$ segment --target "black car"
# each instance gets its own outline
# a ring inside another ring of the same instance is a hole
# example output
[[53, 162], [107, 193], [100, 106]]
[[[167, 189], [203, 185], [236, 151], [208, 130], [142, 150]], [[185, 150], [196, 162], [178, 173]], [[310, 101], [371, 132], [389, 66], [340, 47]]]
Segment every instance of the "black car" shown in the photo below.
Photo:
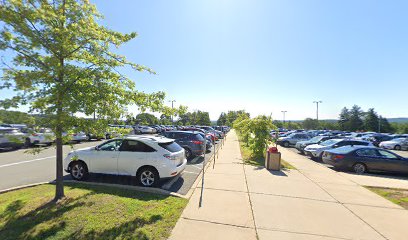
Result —
[[202, 137], [199, 132], [185, 131], [166, 131], [161, 134], [168, 138], [175, 139], [175, 142], [185, 149], [186, 158], [189, 159], [204, 154], [205, 148], [205, 138]]
[[373, 147], [355, 146], [346, 146], [331, 150], [328, 150], [323, 153], [323, 162], [328, 164], [334, 166], [335, 169], [344, 170], [351, 170], [359, 174], [371, 171], [384, 172], [388, 172], [403, 173], [408, 174], [408, 159], [398, 155], [390, 151], [378, 148]]
[[389, 141], [393, 139], [394, 137], [388, 135], [380, 134], [378, 135], [374, 135], [368, 138], [368, 140], [372, 142], [373, 144], [374, 145], [378, 147], [381, 142], [385, 141]]

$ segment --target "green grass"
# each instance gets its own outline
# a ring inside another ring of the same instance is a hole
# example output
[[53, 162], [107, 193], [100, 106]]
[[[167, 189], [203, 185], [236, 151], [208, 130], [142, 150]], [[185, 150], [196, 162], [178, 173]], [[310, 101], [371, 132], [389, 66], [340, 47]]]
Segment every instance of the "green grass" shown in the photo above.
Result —
[[406, 209], [408, 209], [408, 190], [404, 189], [383, 188], [379, 187], [367, 187], [368, 189], [389, 200], [405, 208]]
[[[265, 158], [263, 157], [254, 157], [252, 154], [250, 149], [245, 144], [239, 136], [238, 135], [240, 149], [242, 158], [243, 158], [245, 164], [257, 166], [265, 166]], [[283, 159], [281, 159], [281, 167], [284, 169], [296, 169], [295, 167]]]
[[55, 185], [47, 184], [0, 194], [0, 239], [4, 240], [11, 239], [167, 239], [187, 203], [187, 199], [152, 194], [103, 186], [91, 186], [78, 183], [65, 186], [65, 198], [57, 203], [52, 202], [54, 195]]

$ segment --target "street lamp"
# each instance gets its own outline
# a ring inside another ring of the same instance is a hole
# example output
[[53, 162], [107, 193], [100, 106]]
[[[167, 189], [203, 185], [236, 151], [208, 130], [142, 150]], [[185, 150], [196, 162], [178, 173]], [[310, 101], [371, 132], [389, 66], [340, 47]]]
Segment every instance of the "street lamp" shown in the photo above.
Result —
[[319, 103], [322, 103], [322, 101], [318, 100], [320, 101], [313, 101], [313, 103], [316, 103], [316, 109], [317, 107], [316, 112], [316, 119], [318, 122], [319, 118]]
[[283, 124], [285, 124], [285, 115], [287, 111], [285, 110], [286, 111], [281, 111], [283, 114]]
[[172, 107], [172, 114], [171, 112], [172, 116], [171, 114], [172, 125], [174, 125], [173, 116], [173, 110], [174, 106], [173, 103], [177, 101], [175, 100], [169, 100], [170, 103], [171, 101]]

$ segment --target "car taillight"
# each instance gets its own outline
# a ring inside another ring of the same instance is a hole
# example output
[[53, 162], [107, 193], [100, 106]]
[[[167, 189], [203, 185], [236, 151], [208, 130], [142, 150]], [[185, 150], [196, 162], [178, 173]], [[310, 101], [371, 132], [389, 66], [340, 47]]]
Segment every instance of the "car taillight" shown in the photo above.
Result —
[[176, 160], [176, 157], [173, 155], [168, 154], [164, 154], [163, 156], [168, 159], [171, 160]]
[[202, 141], [194, 140], [193, 139], [192, 143], [195, 144], [199, 145], [203, 143]]
[[34, 133], [33, 132], [32, 136], [38, 136], [38, 134]]
[[335, 155], [331, 158], [333, 158], [333, 160], [340, 160], [345, 158], [345, 156], [343, 155]]

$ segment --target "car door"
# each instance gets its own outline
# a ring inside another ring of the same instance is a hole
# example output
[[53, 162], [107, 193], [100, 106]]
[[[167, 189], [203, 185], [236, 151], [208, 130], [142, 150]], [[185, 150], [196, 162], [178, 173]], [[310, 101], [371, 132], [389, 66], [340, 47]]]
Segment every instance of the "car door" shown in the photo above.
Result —
[[408, 150], [408, 138], [407, 138], [400, 144], [403, 146], [401, 146], [403, 150]]
[[378, 149], [379, 154], [383, 162], [381, 171], [401, 172], [408, 172], [408, 163], [406, 159], [401, 158], [398, 156], [388, 151]]
[[357, 162], [360, 162], [366, 164], [366, 165], [369, 170], [373, 170], [378, 171], [382, 169], [383, 160], [380, 158], [379, 154], [375, 148], [363, 148], [356, 151], [356, 158], [353, 164]]
[[124, 140], [119, 151], [120, 152], [118, 160], [118, 171], [120, 175], [130, 175], [135, 176], [137, 171], [141, 166], [148, 165], [153, 166], [157, 168], [157, 158], [155, 158], [156, 151], [155, 149], [140, 141], [136, 140], [132, 140], [128, 139], [129, 140]]
[[122, 140], [118, 139], [108, 141], [107, 142], [96, 147], [94, 151], [93, 150], [89, 157], [90, 163], [90, 172], [98, 173], [111, 174], [118, 174], [117, 167], [118, 158], [119, 154], [119, 149], [121, 145]]

